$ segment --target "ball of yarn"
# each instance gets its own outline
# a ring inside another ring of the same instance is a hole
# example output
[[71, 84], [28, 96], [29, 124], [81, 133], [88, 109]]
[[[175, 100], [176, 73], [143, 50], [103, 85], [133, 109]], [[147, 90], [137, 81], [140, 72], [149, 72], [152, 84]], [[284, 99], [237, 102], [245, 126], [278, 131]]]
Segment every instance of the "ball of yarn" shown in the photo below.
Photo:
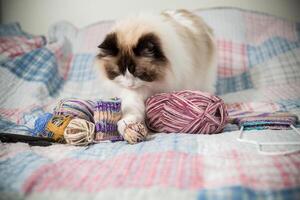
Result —
[[57, 115], [71, 116], [74, 118], [79, 118], [84, 119], [88, 121], [94, 122], [93, 116], [93, 112], [94, 102], [89, 100], [73, 99], [62, 99], [57, 105], [54, 109], [54, 114]]
[[151, 97], [146, 101], [146, 118], [147, 126], [152, 130], [156, 132], [177, 133], [186, 133], [209, 134], [220, 133], [226, 124], [228, 116], [224, 101], [218, 97], [205, 92], [184, 90], [184, 91], [158, 94]]
[[64, 137], [67, 143], [73, 145], [84, 146], [89, 144], [93, 142], [94, 136], [95, 127], [94, 123], [88, 121], [83, 119], [75, 118], [76, 119], [72, 119], [64, 131]]
[[125, 132], [123, 136], [124, 140], [126, 140], [128, 143], [133, 144], [144, 141], [145, 140], [148, 133], [147, 129], [144, 125], [144, 124], [140, 122], [141, 123], [134, 123], [126, 125]]
[[49, 134], [48, 135], [56, 141], [61, 142], [59, 141], [63, 141], [64, 131], [65, 129], [68, 125], [72, 118], [69, 116], [58, 115], [54, 115], [51, 119], [47, 124], [46, 129], [45, 127], [45, 132]]
[[38, 117], [35, 121], [34, 125], [34, 129], [32, 133], [33, 136], [41, 136], [38, 134], [42, 133], [45, 129], [47, 124], [51, 119], [53, 116], [54, 115], [50, 113], [46, 113]]

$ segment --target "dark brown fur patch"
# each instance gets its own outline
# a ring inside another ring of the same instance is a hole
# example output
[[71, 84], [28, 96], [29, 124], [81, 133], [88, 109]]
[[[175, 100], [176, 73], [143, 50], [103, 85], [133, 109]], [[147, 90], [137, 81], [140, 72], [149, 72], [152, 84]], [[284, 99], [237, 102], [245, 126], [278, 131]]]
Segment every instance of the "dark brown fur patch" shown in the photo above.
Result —
[[133, 52], [138, 56], [152, 57], [156, 59], [154, 60], [161, 61], [166, 61], [166, 58], [162, 51], [161, 46], [161, 44], [159, 38], [152, 33], [148, 33], [140, 37], [136, 46], [136, 47], [133, 48]]
[[109, 55], [112, 56], [116, 56], [118, 54], [119, 50], [118, 46], [117, 37], [116, 33], [109, 33], [104, 40], [98, 47], [101, 51], [98, 55], [99, 58], [104, 57]]
[[120, 72], [123, 74], [125, 74], [125, 73], [128, 68], [128, 71], [132, 74], [134, 74], [136, 66], [134, 59], [135, 60], [134, 56], [130, 53], [131, 52], [125, 51], [123, 50], [120, 54], [118, 58], [118, 60], [117, 64], [119, 67]]

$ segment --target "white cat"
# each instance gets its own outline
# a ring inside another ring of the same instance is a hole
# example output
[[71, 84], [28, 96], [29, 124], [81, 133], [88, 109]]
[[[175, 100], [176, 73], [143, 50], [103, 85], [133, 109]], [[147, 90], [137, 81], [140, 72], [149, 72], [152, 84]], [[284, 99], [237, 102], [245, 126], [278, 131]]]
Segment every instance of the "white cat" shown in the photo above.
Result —
[[117, 22], [101, 44], [99, 46], [100, 50], [96, 63], [100, 71], [101, 78], [106, 81], [106, 86], [111, 92], [110, 96], [119, 96], [122, 100], [122, 110], [123, 114], [122, 118], [118, 123], [118, 129], [121, 134], [124, 134], [125, 125], [131, 123], [144, 121], [145, 111], [145, 100], [150, 96], [156, 93], [163, 92], [171, 92], [185, 89], [206, 91], [211, 93], [215, 93], [216, 69], [216, 45], [211, 28], [198, 16], [186, 10], [171, 11], [164, 12], [159, 15], [139, 15], [122, 20]]

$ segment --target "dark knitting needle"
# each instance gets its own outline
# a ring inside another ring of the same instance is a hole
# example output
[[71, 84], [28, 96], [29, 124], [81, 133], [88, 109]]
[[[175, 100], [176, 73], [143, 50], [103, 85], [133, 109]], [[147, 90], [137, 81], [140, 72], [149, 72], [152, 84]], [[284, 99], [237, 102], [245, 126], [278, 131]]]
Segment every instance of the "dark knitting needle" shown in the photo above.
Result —
[[53, 145], [51, 144], [55, 142], [53, 139], [49, 138], [44, 138], [31, 136], [14, 134], [8, 133], [0, 133], [0, 138], [1, 142], [6, 143], [14, 143], [21, 142], [29, 144], [31, 146], [48, 146]]

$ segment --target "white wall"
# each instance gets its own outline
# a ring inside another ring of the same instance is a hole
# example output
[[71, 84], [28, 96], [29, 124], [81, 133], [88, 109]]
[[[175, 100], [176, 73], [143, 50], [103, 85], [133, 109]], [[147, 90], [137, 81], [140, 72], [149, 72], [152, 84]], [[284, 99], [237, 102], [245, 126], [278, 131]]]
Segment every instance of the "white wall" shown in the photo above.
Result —
[[103, 19], [112, 19], [119, 18], [133, 12], [137, 12], [145, 10], [158, 11], [165, 9], [184, 8], [194, 9], [199, 8], [205, 8], [219, 6], [232, 6], [246, 9], [262, 11], [272, 14], [295, 20], [300, 21], [300, 4], [299, 0], [0, 0], [2, 5], [0, 6], [2, 23], [6, 23], [10, 22], [19, 21], [24, 29], [29, 32], [37, 34], [45, 34], [50, 24], [52, 24], [60, 20], [67, 20], [79, 27], [81, 27]]

